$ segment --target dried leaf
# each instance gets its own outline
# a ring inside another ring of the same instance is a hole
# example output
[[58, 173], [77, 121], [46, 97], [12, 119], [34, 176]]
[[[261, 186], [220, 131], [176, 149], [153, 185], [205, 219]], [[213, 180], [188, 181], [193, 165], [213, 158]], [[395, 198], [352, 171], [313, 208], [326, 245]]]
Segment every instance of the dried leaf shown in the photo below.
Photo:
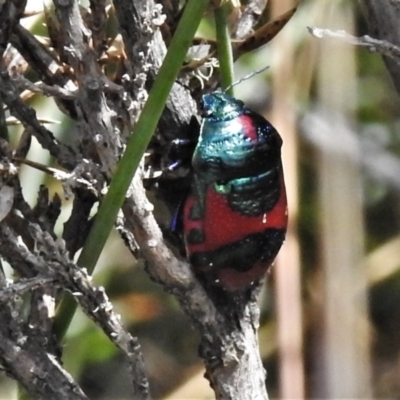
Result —
[[235, 59], [239, 58], [243, 54], [249, 52], [260, 47], [264, 45], [273, 39], [281, 30], [291, 18], [294, 14], [298, 7], [296, 7], [270, 21], [255, 31], [252, 35], [248, 37], [238, 44], [236, 46], [234, 50]]
[[10, 186], [4, 185], [0, 190], [0, 221], [1, 221], [8, 215], [11, 210], [13, 204], [14, 198], [14, 188]]
[[7, 69], [10, 74], [24, 74], [24, 73], [28, 67], [28, 63], [26, 61], [22, 56], [12, 45], [8, 46], [5, 52], [4, 51], [3, 60], [4, 63], [7, 67]]
[[16, 148], [14, 156], [17, 157], [24, 159], [28, 153], [30, 149], [32, 136], [31, 132], [29, 128], [25, 128], [23, 132], [19, 141], [17, 148]]

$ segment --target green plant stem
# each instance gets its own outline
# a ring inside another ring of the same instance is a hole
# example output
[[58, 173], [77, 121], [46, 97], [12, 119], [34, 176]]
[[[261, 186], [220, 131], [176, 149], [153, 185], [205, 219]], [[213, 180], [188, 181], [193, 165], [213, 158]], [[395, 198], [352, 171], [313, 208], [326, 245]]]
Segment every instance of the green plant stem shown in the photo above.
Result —
[[[229, 29], [227, 21], [227, 9], [225, 5], [216, 9], [214, 13], [216, 31], [217, 47], [219, 64], [221, 80], [222, 89], [226, 89], [230, 85], [232, 84], [234, 75], [233, 68], [233, 58], [230, 35]], [[227, 90], [228, 94], [233, 95], [233, 88], [229, 88], [231, 89]]]
[[[100, 206], [93, 225], [77, 263], [81, 267], [86, 268], [88, 272], [92, 273], [115, 221], [118, 212], [124, 201], [126, 193], [144, 152], [148, 145], [152, 135], [155, 130], [172, 86], [178, 75], [180, 69], [208, 2], [208, 0], [189, 0], [186, 6], [163, 63], [159, 71], [139, 119], [133, 130], [125, 152], [118, 166], [114, 177], [111, 182], [109, 189]], [[65, 334], [76, 310], [76, 304], [70, 295], [61, 302], [55, 322], [56, 334], [60, 340]]]

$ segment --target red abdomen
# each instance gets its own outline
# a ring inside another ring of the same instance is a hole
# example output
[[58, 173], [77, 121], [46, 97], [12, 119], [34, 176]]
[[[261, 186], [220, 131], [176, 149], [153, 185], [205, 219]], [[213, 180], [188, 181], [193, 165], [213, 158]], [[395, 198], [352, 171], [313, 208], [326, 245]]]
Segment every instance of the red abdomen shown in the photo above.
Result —
[[206, 279], [208, 283], [219, 285], [229, 290], [239, 290], [248, 287], [253, 281], [261, 279], [274, 259], [284, 240], [287, 223], [287, 210], [286, 195], [282, 173], [280, 170], [278, 199], [271, 209], [255, 216], [247, 216], [240, 212], [232, 210], [226, 195], [219, 193], [211, 186], [207, 189], [203, 209], [194, 195], [189, 196], [184, 206], [184, 232], [187, 252], [191, 263], [197, 275]]

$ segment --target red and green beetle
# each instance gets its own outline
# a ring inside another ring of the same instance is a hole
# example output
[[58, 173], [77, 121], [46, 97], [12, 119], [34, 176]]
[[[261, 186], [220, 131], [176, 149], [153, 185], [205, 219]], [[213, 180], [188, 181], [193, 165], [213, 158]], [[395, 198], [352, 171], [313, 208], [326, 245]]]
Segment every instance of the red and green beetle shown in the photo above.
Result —
[[192, 179], [190, 193], [185, 200], [182, 212], [183, 233], [187, 255], [194, 272], [203, 284], [219, 287], [232, 292], [245, 290], [262, 278], [274, 260], [285, 238], [287, 223], [287, 205], [281, 158], [282, 141], [277, 131], [266, 119], [248, 108], [240, 101], [223, 92], [218, 91], [203, 96], [203, 115], [198, 142], [192, 157]]

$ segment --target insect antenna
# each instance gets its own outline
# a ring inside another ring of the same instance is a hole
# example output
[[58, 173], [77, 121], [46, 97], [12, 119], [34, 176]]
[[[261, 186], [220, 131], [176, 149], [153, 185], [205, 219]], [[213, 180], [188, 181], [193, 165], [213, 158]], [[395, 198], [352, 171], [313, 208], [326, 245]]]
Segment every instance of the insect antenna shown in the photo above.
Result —
[[269, 68], [269, 66], [265, 66], [248, 74], [238, 80], [234, 82], [225, 89], [224, 92], [226, 92], [228, 91], [235, 86], [253, 77], [254, 76], [259, 74], [263, 72]]

